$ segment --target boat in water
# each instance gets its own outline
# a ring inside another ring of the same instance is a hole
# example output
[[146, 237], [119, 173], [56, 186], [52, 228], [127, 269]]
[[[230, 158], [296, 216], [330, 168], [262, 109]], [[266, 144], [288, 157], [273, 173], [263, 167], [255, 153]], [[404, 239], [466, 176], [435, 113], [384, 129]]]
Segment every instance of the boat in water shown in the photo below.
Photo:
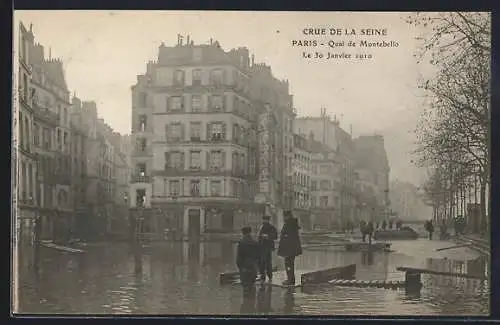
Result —
[[403, 240], [416, 239], [420, 236], [419, 235], [415, 230], [409, 227], [404, 227], [399, 230], [376, 230], [374, 233], [374, 240]]

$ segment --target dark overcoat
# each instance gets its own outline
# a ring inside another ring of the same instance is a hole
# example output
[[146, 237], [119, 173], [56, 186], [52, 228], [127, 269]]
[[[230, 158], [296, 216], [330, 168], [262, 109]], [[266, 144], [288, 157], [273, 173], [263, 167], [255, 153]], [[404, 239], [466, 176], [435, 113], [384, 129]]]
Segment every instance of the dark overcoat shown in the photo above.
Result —
[[302, 254], [302, 250], [300, 238], [299, 233], [300, 226], [298, 224], [298, 219], [292, 218], [286, 221], [281, 231], [277, 254], [282, 257], [294, 257], [298, 256]]

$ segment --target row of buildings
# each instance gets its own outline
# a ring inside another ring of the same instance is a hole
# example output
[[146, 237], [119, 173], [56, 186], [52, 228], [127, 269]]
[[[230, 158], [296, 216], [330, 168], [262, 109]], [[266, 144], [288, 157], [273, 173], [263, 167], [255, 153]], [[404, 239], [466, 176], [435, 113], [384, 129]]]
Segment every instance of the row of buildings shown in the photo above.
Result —
[[360, 219], [381, 218], [388, 210], [388, 176], [390, 170], [382, 136], [362, 136], [353, 140], [351, 133], [342, 129], [339, 122], [324, 112], [318, 117], [298, 117], [287, 80], [278, 80], [266, 64], [257, 63], [246, 47], [224, 51], [217, 41], [196, 45], [187, 36], [186, 44], [180, 36], [176, 45], [168, 46], [162, 43], [156, 60], [148, 62], [145, 73], [137, 76], [137, 82], [132, 87], [132, 171], [130, 187], [130, 217], [139, 232], [163, 237], [166, 229], [175, 236], [196, 238], [205, 233], [237, 230], [244, 224], [256, 226], [264, 213], [272, 216], [274, 223], [281, 227], [283, 210], [293, 209], [304, 229], [341, 227], [349, 221], [356, 224]]
[[67, 241], [70, 237], [89, 238], [123, 230], [128, 208], [127, 196], [130, 173], [130, 136], [123, 136], [111, 129], [97, 114], [97, 108], [95, 102], [82, 102], [76, 96], [70, 97], [70, 92], [67, 86], [62, 62], [58, 59], [45, 58], [43, 45], [36, 43], [31, 25], [28, 31], [22, 23], [19, 27], [18, 50], [18, 77], [17, 138], [16, 169], [13, 174], [18, 176], [15, 182], [17, 189], [14, 194], [17, 205], [17, 235], [31, 241], [35, 235], [44, 240]]

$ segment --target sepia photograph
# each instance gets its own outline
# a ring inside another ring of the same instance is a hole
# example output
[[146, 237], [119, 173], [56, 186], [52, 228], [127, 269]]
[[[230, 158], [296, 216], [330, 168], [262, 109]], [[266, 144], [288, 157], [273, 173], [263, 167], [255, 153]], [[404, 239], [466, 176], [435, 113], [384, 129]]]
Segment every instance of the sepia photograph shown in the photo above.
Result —
[[378, 12], [15, 10], [13, 14], [12, 112], [11, 315], [245, 316], [490, 316], [491, 98], [491, 12]]

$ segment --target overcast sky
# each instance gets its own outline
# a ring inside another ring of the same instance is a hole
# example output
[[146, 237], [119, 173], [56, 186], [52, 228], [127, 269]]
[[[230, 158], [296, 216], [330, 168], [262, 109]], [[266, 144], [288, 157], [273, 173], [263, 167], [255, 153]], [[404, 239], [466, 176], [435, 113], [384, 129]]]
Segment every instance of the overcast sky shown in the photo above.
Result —
[[[177, 34], [188, 35], [196, 44], [208, 43], [210, 38], [218, 41], [225, 50], [246, 45], [255, 56], [255, 61], [269, 64], [276, 77], [289, 80], [296, 107], [300, 116], [318, 116], [322, 107], [326, 107], [328, 114], [342, 118], [341, 125], [348, 131], [352, 123], [353, 135], [380, 133], [384, 135], [391, 168], [391, 178], [419, 183], [423, 173], [412, 166], [410, 152], [413, 148], [413, 131], [422, 107], [422, 100], [418, 93], [416, 83], [424, 67], [418, 65], [413, 55], [417, 47], [415, 37], [418, 31], [405, 22], [406, 13], [247, 12], [97, 11], [15, 11], [16, 26], [20, 19], [27, 27], [32, 23], [36, 41], [45, 46], [45, 54], [61, 58], [64, 62], [68, 86], [83, 100], [92, 100], [98, 102], [98, 112], [116, 131], [130, 134], [131, 114], [131, 97], [130, 86], [136, 82], [136, 75], [146, 72], [146, 61], [156, 59], [159, 44], [163, 42], [168, 46], [177, 43]], [[396, 48], [365, 49], [338, 48], [329, 52], [373, 54], [373, 59], [357, 60], [307, 60], [302, 57], [302, 51], [329, 53], [327, 45], [320, 48], [306, 48], [292, 47], [292, 40], [310, 40], [327, 41], [393, 40], [400, 44]], [[387, 36], [305, 36], [302, 31], [307, 27], [326, 27], [346, 29], [387, 28]]]

